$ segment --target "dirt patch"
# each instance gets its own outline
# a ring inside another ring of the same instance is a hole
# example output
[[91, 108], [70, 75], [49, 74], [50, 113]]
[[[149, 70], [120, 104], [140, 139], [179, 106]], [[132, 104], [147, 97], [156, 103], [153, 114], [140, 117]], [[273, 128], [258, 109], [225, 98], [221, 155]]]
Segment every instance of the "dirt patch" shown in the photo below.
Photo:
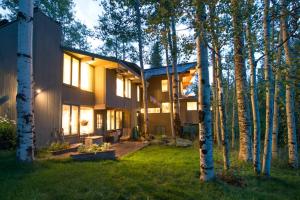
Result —
[[247, 186], [246, 182], [240, 176], [236, 175], [231, 172], [222, 172], [224, 173], [217, 174], [218, 179], [228, 184], [236, 187], [240, 187], [243, 188]]

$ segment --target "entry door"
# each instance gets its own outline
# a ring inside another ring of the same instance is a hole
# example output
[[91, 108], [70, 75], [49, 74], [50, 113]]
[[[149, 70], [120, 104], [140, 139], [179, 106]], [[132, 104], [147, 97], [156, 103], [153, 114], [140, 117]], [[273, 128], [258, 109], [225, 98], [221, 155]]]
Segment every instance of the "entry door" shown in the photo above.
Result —
[[96, 112], [95, 121], [95, 130], [96, 134], [103, 134], [104, 132], [104, 116], [103, 112]]

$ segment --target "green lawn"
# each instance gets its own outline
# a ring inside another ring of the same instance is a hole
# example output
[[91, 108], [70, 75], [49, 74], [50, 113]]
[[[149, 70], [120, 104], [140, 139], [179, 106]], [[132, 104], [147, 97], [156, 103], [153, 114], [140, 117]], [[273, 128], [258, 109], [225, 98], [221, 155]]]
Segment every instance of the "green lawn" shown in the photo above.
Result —
[[[18, 164], [15, 160], [13, 152], [0, 152], [0, 199], [114, 199], [169, 199], [173, 200], [180, 199], [269, 199], [300, 199], [300, 183], [299, 170], [292, 170], [282, 166], [280, 168], [272, 167], [272, 178], [258, 178], [254, 176], [250, 165], [239, 163], [236, 159], [232, 161], [233, 166], [229, 178], [219, 178], [225, 176], [221, 176], [215, 181], [205, 184], [199, 182], [198, 160], [198, 152], [196, 148], [181, 148], [161, 146], [150, 146], [142, 150], [126, 157], [119, 161], [79, 162], [74, 162], [69, 159], [65, 160], [59, 160], [37, 161], [33, 164]], [[222, 173], [222, 161], [219, 153], [215, 153], [215, 166], [218, 174]], [[236, 151], [232, 156], [236, 158]], [[275, 163], [278, 166], [283, 163]]]

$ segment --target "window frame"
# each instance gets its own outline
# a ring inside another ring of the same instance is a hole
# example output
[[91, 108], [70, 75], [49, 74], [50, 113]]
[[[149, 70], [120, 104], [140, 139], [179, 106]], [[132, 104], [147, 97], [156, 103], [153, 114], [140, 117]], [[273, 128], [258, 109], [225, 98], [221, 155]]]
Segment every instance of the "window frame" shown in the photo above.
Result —
[[[161, 82], [161, 91], [164, 92], [168, 92], [169, 90], [168, 79], [162, 79]], [[165, 87], [163, 87], [163, 82], [166, 82], [166, 90]]]
[[[187, 105], [186, 103], [187, 108], [186, 106], [187, 111], [197, 111], [198, 109], [198, 102], [192, 101], [187, 101]], [[196, 109], [189, 109], [189, 108], [188, 104], [191, 103], [196, 104]]]
[[[69, 115], [68, 130], [68, 134], [65, 134], [64, 130], [62, 134], [63, 134], [64, 137], [70, 137], [75, 136], [80, 134], [80, 107], [79, 105], [63, 104], [62, 105], [62, 113], [61, 111], [62, 121], [61, 119], [62, 126], [60, 127], [63, 127], [63, 112], [64, 112], [63, 108], [64, 106], [68, 106], [69, 108]], [[78, 111], [77, 120], [77, 133], [72, 133], [72, 119], [73, 107], [77, 107]]]

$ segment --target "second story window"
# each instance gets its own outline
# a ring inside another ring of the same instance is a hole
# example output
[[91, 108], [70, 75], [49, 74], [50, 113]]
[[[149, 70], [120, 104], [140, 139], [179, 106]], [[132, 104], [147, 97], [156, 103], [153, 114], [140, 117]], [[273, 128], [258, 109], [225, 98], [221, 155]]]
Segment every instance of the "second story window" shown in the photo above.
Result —
[[124, 88], [123, 77], [121, 76], [117, 76], [116, 83], [116, 95], [120, 97], [124, 97]]
[[137, 101], [140, 102], [140, 86], [137, 86]]
[[187, 102], [187, 110], [190, 111], [197, 111], [197, 102]]
[[93, 90], [93, 86], [94, 72], [94, 68], [90, 65], [86, 63], [82, 63], [81, 66], [81, 70], [80, 83], [80, 87], [83, 91], [84, 90], [92, 92]]
[[127, 78], [125, 78], [125, 97], [130, 98], [131, 98], [131, 80], [130, 80]]
[[63, 83], [77, 87], [79, 86], [79, 65], [80, 61], [77, 59], [70, 56], [66, 54], [64, 54], [63, 74]]
[[167, 92], [168, 90], [168, 80], [161, 80], [161, 88], [162, 92]]
[[162, 109], [162, 113], [170, 113], [170, 103], [168, 102], [163, 102], [161, 105]]

